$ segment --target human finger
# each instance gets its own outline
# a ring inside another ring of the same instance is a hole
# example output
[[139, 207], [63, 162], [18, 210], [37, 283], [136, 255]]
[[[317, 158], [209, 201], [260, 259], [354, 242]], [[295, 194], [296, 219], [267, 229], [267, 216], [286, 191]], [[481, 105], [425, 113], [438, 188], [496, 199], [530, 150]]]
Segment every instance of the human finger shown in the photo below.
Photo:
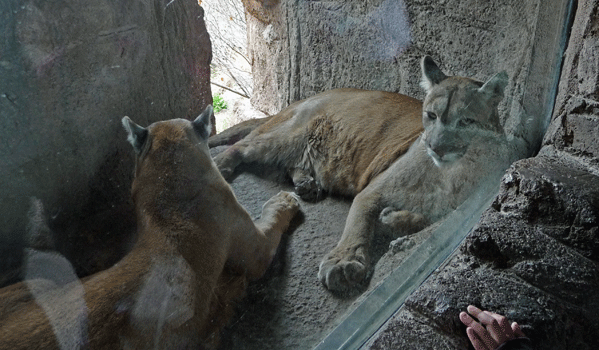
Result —
[[483, 311], [472, 305], [468, 307], [468, 312], [477, 318], [480, 323], [486, 326], [486, 329], [492, 338], [499, 344], [500, 344], [510, 339], [506, 333], [507, 330], [512, 331], [509, 328], [509, 324], [505, 318], [501, 315], [493, 316], [493, 313], [487, 311]]
[[492, 322], [491, 326], [492, 330], [488, 329], [491, 333], [495, 332], [497, 337], [496, 339], [500, 344], [508, 340], [515, 338], [514, 332], [512, 330], [510, 324], [508, 320], [505, 316], [495, 313], [488, 311], [484, 311], [485, 314], [493, 317], [496, 321], [496, 323]]
[[469, 339], [475, 350], [492, 350], [495, 348], [490, 348], [486, 346], [485, 342], [482, 341], [472, 327], [467, 327], [466, 332]]
[[467, 308], [468, 313], [477, 318], [478, 318], [478, 314], [482, 313], [484, 311], [480, 309], [473, 305], [469, 305]]
[[474, 321], [471, 316], [466, 313], [467, 312], [461, 312], [459, 315], [460, 320], [464, 325], [469, 326]]
[[460, 318], [461, 322], [467, 326], [467, 334], [469, 328], [472, 335], [468, 335], [470, 339], [474, 346], [473, 336], [483, 342], [488, 349], [495, 349], [499, 344], [492, 337], [489, 333], [481, 324], [477, 322], [465, 312], [460, 313]]
[[478, 319], [478, 321], [486, 326], [494, 325], [498, 325], [498, 322], [491, 312], [481, 310], [473, 306], [472, 307], [468, 307], [468, 312]]
[[525, 337], [525, 335], [518, 324], [519, 323], [514, 322], [511, 324], [511, 328], [514, 333], [516, 337]]

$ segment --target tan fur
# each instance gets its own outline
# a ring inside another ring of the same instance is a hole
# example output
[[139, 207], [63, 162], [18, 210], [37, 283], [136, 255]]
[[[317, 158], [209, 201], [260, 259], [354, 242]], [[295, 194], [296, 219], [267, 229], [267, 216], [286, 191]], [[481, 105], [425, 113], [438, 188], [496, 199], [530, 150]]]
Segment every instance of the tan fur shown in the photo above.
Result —
[[[124, 118], [124, 123], [137, 154], [135, 178], [132, 187], [132, 195], [135, 202], [138, 227], [138, 240], [132, 251], [112, 268], [75, 282], [60, 286], [45, 280], [31, 280], [0, 289], [0, 349], [58, 349], [58, 334], [73, 326], [81, 327], [81, 339], [70, 340], [94, 349], [183, 349], [216, 348], [220, 330], [232, 313], [234, 302], [243, 295], [247, 280], [262, 276], [274, 255], [282, 234], [299, 208], [297, 198], [283, 191], [264, 204], [262, 217], [254, 223], [247, 212], [237, 201], [230, 187], [219, 173], [209, 155], [206, 139], [212, 129], [209, 120], [213, 110], [209, 108], [194, 123], [181, 119], [155, 123], [144, 129]], [[78, 302], [79, 298], [83, 306], [78, 312], [68, 313], [67, 305]]]
[[264, 118], [250, 119], [242, 122], [217, 134], [210, 137], [208, 145], [211, 148], [223, 145], [231, 145], [239, 141], [244, 138], [255, 129], [266, 122], [272, 118], [272, 115]]
[[507, 75], [502, 72], [493, 77], [485, 84], [466, 78], [445, 76], [428, 56], [422, 62], [424, 85], [427, 89], [427, 95], [424, 102], [422, 119], [425, 131], [405, 155], [401, 157], [354, 198], [341, 239], [337, 245], [320, 263], [319, 278], [330, 290], [345, 291], [355, 288], [365, 281], [371, 271], [372, 263], [369, 250], [373, 235], [388, 233], [396, 237], [416, 232], [441, 219], [460, 205], [469, 197], [480, 182], [490, 175], [502, 173], [509, 164], [511, 157], [505, 136], [499, 122], [497, 107], [507, 83]]
[[[484, 84], [468, 78], [446, 76], [428, 56], [422, 59], [423, 86], [427, 92], [425, 103], [397, 94], [346, 89], [329, 91], [293, 104], [252, 132], [247, 137], [216, 157], [215, 161], [225, 177], [230, 178], [237, 166], [244, 162], [275, 164], [290, 172], [299, 195], [316, 188], [351, 196], [355, 195], [340, 242], [322, 261], [318, 274], [325, 287], [335, 291], [347, 291], [357, 288], [366, 281], [372, 267], [370, 248], [373, 236], [388, 233], [395, 237], [413, 233], [438, 220], [456, 208], [469, 196], [480, 181], [490, 175], [504, 170], [509, 164], [510, 156], [497, 111], [508, 78], [503, 71]], [[423, 126], [425, 132], [418, 138]]]
[[314, 199], [322, 190], [343, 195], [354, 196], [405, 152], [422, 131], [420, 101], [395, 93], [349, 89], [337, 89], [322, 93], [291, 105], [266, 121], [246, 137], [215, 158], [218, 168], [227, 180], [232, 177], [236, 167], [241, 164], [255, 162], [280, 166], [292, 177], [297, 192], [303, 199]]

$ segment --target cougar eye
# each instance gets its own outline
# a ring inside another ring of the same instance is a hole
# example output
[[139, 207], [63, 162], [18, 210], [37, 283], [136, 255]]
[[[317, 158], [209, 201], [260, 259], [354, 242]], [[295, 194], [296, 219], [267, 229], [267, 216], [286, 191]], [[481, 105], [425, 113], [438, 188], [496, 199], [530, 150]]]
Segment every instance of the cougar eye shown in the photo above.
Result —
[[426, 112], [426, 116], [430, 119], [433, 120], [437, 119], [437, 115], [435, 113], [431, 112]]

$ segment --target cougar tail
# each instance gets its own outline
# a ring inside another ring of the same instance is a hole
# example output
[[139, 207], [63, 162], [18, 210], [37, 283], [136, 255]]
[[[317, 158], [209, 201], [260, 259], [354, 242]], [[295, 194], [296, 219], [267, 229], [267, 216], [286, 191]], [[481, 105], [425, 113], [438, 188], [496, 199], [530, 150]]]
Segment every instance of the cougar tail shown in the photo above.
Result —
[[268, 117], [262, 118], [250, 119], [233, 126], [217, 134], [210, 137], [208, 141], [209, 148], [224, 145], [231, 145], [237, 142], [242, 139], [246, 136], [252, 131], [260, 126], [265, 123], [273, 117], [268, 115]]

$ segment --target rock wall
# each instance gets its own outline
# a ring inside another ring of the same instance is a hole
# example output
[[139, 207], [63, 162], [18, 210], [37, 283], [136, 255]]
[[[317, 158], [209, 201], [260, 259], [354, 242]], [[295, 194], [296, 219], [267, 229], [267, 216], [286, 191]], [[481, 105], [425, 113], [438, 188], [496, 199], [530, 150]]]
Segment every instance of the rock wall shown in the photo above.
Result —
[[515, 162], [504, 177], [499, 195], [457, 253], [425, 282], [366, 347], [370, 349], [465, 348], [467, 344], [464, 328], [458, 320], [458, 313], [471, 303], [502, 314], [519, 323], [538, 349], [595, 349], [599, 344], [599, 317], [596, 312], [599, 308], [599, 264], [599, 110], [598, 79], [599, 35], [598, 0], [579, 1], [564, 62], [552, 121], [543, 141], [543, 147], [536, 157]]
[[424, 98], [424, 93], [419, 85], [421, 77], [419, 61], [424, 54], [432, 55], [446, 74], [468, 76], [484, 81], [497, 72], [505, 70], [511, 78], [500, 108], [507, 133], [522, 136], [529, 142], [522, 146], [522, 155], [530, 155], [539, 149], [543, 129], [547, 126], [550, 107], [551, 85], [548, 74], [559, 66], [559, 55], [553, 48], [557, 39], [553, 24], [561, 22], [563, 0], [542, 1], [450, 0], [435, 1], [419, 0], [327, 1], [286, 0], [262, 1], [244, 1], [248, 13], [248, 33], [249, 53], [253, 63], [254, 83], [253, 105], [266, 113], [273, 114], [295, 101], [332, 88], [347, 87], [398, 92], [417, 98]]
[[129, 200], [133, 166], [133, 153], [121, 124], [121, 118], [127, 115], [141, 125], [173, 117], [195, 118], [212, 99], [209, 85], [210, 41], [203, 22], [203, 11], [195, 0], [74, 1], [7, 0], [0, 4], [0, 131], [2, 137], [0, 143], [0, 244], [1, 250], [0, 285], [15, 280], [19, 272], [11, 269], [19, 264], [27, 230], [30, 197], [42, 200], [56, 236], [56, 248], [75, 263], [81, 275], [109, 266], [126, 250], [124, 246], [130, 237], [134, 221]]

